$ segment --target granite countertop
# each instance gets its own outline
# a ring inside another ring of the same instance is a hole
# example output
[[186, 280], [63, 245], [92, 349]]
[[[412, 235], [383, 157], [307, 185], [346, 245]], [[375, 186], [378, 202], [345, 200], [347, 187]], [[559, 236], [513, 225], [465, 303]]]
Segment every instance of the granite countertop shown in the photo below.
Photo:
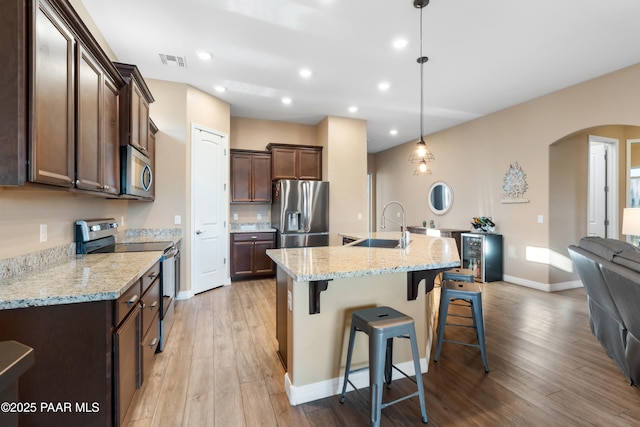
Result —
[[117, 299], [137, 280], [164, 255], [161, 251], [145, 252], [97, 254], [80, 256], [67, 262], [51, 266], [16, 277], [0, 281], [0, 309], [10, 309], [33, 306], [43, 306]]
[[[1, 261], [0, 266], [4, 274], [0, 276], [0, 310], [36, 306], [56, 305], [117, 299], [162, 257], [163, 253], [159, 251], [75, 255], [75, 244], [62, 246]], [[175, 244], [181, 242], [181, 229], [135, 229], [119, 232], [116, 236], [116, 243], [159, 242], [171, 241]]]
[[460, 259], [454, 238], [433, 237], [417, 234], [411, 234], [411, 244], [405, 249], [374, 248], [351, 246], [359, 240], [367, 238], [399, 239], [400, 232], [380, 232], [378, 233], [340, 233], [341, 236], [357, 240], [350, 245], [306, 248], [275, 249], [267, 250], [267, 255], [290, 276], [296, 281], [311, 281], [384, 274], [442, 268], [455, 267], [460, 266]]

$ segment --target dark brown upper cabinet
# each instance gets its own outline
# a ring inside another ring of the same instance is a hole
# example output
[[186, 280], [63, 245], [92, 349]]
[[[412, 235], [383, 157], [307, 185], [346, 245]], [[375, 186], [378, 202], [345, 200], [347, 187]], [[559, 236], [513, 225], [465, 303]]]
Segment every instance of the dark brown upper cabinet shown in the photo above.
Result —
[[231, 203], [271, 203], [271, 155], [266, 152], [243, 150], [231, 150], [230, 154], [231, 168], [230, 166], [231, 178]]
[[3, 100], [0, 110], [0, 185], [22, 185], [25, 181], [118, 195], [119, 189], [119, 93], [125, 82], [69, 3], [64, 0], [34, 0], [30, 2], [0, 2], [0, 16], [4, 17], [0, 29], [0, 48], [6, 55], [6, 63], [0, 72], [0, 90]]
[[119, 91], [115, 83], [95, 59], [80, 43], [78, 47], [77, 86], [78, 91], [77, 120], [77, 160], [76, 164], [77, 176], [77, 188], [108, 193], [116, 195], [120, 194], [119, 153], [120, 148], [119, 129]]
[[272, 171], [272, 180], [286, 179], [303, 180], [322, 180], [322, 147], [315, 146], [276, 144], [272, 144], [267, 145], [267, 150], [271, 151]]
[[148, 155], [149, 145], [149, 105], [155, 100], [138, 69], [135, 65], [119, 63], [113, 63], [126, 82], [126, 86], [121, 90], [120, 97], [121, 145], [131, 145], [135, 147], [146, 155]]
[[30, 110], [31, 133], [30, 142], [30, 166], [29, 181], [67, 187], [73, 187], [75, 183], [75, 86], [74, 78], [76, 37], [71, 29], [62, 18], [60, 13], [52, 1], [38, 0], [34, 12], [33, 41], [32, 84]]

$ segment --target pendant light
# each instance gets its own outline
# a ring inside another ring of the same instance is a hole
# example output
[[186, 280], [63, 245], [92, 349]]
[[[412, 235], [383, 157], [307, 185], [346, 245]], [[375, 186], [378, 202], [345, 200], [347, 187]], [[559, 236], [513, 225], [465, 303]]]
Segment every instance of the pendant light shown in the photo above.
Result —
[[414, 7], [420, 9], [420, 55], [417, 60], [420, 65], [420, 134], [419, 139], [416, 144], [415, 152], [411, 155], [409, 159], [411, 163], [418, 163], [418, 168], [414, 171], [414, 175], [426, 175], [432, 173], [427, 163], [436, 159], [430, 151], [429, 151], [423, 138], [424, 132], [424, 117], [423, 74], [424, 63], [428, 62], [428, 57], [423, 56], [423, 18], [422, 9], [429, 4], [429, 0], [413, 0]]

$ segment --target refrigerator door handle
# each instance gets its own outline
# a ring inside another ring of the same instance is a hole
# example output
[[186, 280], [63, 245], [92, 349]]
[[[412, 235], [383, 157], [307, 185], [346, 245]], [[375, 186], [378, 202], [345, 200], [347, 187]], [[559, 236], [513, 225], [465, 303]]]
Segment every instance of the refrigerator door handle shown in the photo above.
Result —
[[304, 181], [300, 184], [302, 184], [302, 190], [303, 198], [302, 202], [304, 223], [304, 232], [310, 232], [311, 214], [311, 198], [310, 191], [311, 183], [308, 181]]

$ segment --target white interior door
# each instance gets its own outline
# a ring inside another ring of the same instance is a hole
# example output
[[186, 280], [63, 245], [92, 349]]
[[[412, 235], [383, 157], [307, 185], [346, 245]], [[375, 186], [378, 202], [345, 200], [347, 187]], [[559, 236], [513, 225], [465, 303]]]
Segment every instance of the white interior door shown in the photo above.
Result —
[[228, 257], [227, 208], [227, 181], [229, 176], [227, 155], [228, 149], [228, 137], [223, 134], [205, 130], [195, 124], [192, 128], [192, 210], [193, 214], [192, 229], [193, 289], [194, 293], [200, 293], [228, 283], [228, 270], [226, 261]]
[[614, 139], [594, 136], [589, 136], [588, 194], [587, 207], [587, 235], [592, 236], [597, 236], [609, 238], [618, 238], [618, 190], [617, 147], [618, 141]]

